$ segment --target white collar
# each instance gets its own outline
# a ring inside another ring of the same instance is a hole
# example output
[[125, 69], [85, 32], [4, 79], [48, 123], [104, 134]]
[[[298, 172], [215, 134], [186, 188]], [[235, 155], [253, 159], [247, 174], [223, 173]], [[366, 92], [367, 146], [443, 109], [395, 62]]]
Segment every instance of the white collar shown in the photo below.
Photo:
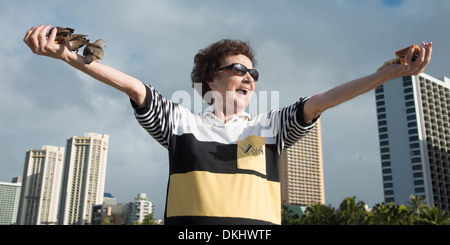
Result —
[[[214, 113], [214, 108], [211, 104], [211, 106], [207, 107], [203, 113], [202, 118], [206, 118], [204, 117], [208, 116], [212, 118], [216, 118], [218, 119], [216, 115]], [[232, 120], [237, 118], [241, 118], [249, 120], [251, 120], [251, 115], [248, 113], [244, 111], [242, 111], [237, 114], [233, 115], [233, 116]]]

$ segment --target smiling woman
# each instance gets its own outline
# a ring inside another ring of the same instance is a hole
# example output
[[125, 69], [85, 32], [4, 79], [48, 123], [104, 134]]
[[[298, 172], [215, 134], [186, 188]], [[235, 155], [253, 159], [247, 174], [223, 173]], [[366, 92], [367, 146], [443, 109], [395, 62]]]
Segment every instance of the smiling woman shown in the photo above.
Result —
[[393, 78], [422, 72], [431, 59], [432, 45], [423, 43], [419, 57], [413, 60], [413, 48], [410, 48], [406, 56], [407, 64], [391, 64], [368, 76], [351, 81], [309, 98], [301, 98], [292, 105], [253, 116], [245, 112], [255, 88], [255, 83], [260, 77], [254, 68], [255, 62], [253, 52], [249, 45], [241, 41], [221, 40], [200, 51], [195, 57], [193, 70], [191, 76], [193, 84], [202, 83], [200, 95], [212, 105], [202, 113], [194, 114], [189, 110], [165, 98], [152, 86], [144, 84], [137, 79], [113, 68], [97, 62], [85, 65], [83, 57], [69, 50], [65, 45], [55, 44], [56, 28], [52, 31], [47, 40], [46, 34], [51, 27], [41, 25], [29, 30], [24, 37], [24, 41], [34, 53], [59, 59], [95, 78], [123, 92], [129, 96], [137, 121], [155, 140], [168, 150], [170, 163], [165, 216], [165, 224], [281, 224], [281, 204], [280, 181], [278, 171], [278, 159], [283, 150], [291, 146], [312, 130], [318, 117], [326, 110], [374, 88]]
[[[249, 44], [241, 41], [225, 39], [212, 44], [204, 49], [200, 50], [194, 58], [194, 66], [191, 74], [192, 84], [192, 88], [201, 88], [201, 91], [198, 91], [203, 98], [211, 89], [207, 82], [211, 82], [216, 74], [219, 72], [221, 67], [223, 66], [222, 61], [228, 56], [241, 54], [245, 56], [249, 59], [252, 64], [252, 67], [257, 64], [254, 58], [254, 53]], [[195, 86], [195, 83], [202, 84], [202, 86]], [[211, 102], [207, 101], [207, 103], [212, 104]]]

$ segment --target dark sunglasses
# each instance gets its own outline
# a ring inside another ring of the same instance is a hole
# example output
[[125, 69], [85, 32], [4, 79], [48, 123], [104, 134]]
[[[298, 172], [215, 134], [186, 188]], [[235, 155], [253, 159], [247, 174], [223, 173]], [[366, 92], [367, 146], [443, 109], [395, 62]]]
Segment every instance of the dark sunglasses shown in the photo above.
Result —
[[249, 69], [243, 65], [238, 63], [233, 63], [233, 64], [223, 67], [222, 67], [217, 70], [231, 70], [238, 75], [243, 76], [248, 72], [254, 80], [255, 82], [258, 81], [259, 75], [258, 71], [254, 69]]

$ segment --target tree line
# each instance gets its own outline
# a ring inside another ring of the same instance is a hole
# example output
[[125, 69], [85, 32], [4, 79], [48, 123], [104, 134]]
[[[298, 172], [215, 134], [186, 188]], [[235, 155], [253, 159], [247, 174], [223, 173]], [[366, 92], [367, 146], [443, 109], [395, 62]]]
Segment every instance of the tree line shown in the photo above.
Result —
[[287, 205], [283, 204], [282, 211], [282, 224], [285, 225], [450, 225], [450, 215], [449, 211], [443, 210], [436, 206], [431, 207], [426, 204], [423, 196], [417, 196], [411, 195], [408, 205], [401, 204], [397, 205], [393, 203], [385, 204], [377, 204], [370, 210], [366, 209], [367, 205], [362, 201], [357, 201], [355, 196], [346, 198], [340, 203], [338, 210], [330, 205], [317, 204], [313, 204], [307, 207], [303, 216], [301, 218], [291, 210], [289, 210]]

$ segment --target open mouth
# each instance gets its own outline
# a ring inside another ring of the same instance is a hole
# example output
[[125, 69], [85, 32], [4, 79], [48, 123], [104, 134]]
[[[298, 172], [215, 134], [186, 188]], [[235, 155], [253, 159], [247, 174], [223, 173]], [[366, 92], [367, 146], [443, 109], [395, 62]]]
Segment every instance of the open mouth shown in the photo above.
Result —
[[246, 96], [249, 92], [249, 90], [245, 88], [240, 88], [242, 89], [237, 89], [236, 92], [237, 94]]

